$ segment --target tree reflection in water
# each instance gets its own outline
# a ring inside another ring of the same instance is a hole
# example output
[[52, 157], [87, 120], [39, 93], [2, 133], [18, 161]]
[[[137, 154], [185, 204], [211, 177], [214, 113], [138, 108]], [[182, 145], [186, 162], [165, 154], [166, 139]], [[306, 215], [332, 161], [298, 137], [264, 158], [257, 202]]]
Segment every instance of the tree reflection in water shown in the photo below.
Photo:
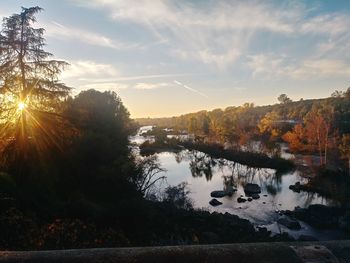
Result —
[[229, 186], [233, 186], [237, 187], [239, 185], [243, 186], [248, 183], [256, 183], [267, 190], [269, 194], [274, 195], [282, 190], [281, 183], [281, 175], [276, 174], [275, 170], [269, 169], [255, 168], [244, 165], [223, 159], [215, 159], [208, 155], [198, 151], [190, 151], [186, 150], [178, 153], [174, 156], [177, 163], [181, 163], [183, 161], [188, 161], [190, 170], [193, 177], [205, 177], [207, 181], [211, 180], [214, 174], [221, 175], [223, 179], [223, 186], [225, 190]]
[[211, 180], [213, 176], [212, 168], [214, 168], [217, 164], [213, 158], [203, 153], [195, 151], [194, 151], [189, 154], [190, 162], [190, 170], [193, 177], [201, 177], [204, 175], [207, 181]]
[[[276, 171], [272, 169], [256, 168], [251, 167], [223, 159], [217, 159], [198, 151], [193, 151], [185, 150], [175, 154], [175, 159], [177, 163], [188, 162], [192, 177], [197, 178], [204, 177], [207, 182], [211, 181], [214, 175], [217, 176], [221, 176], [222, 180], [223, 190], [227, 190], [231, 186], [238, 188], [243, 186], [248, 183], [257, 183], [270, 197], [272, 206], [272, 210], [276, 210], [280, 209], [279, 201], [281, 202], [280, 198], [278, 194], [282, 192], [283, 188], [282, 178], [283, 174], [276, 173]], [[303, 200], [304, 206], [314, 203], [315, 200], [320, 198], [320, 195], [306, 192], [301, 192], [299, 195], [299, 201]]]

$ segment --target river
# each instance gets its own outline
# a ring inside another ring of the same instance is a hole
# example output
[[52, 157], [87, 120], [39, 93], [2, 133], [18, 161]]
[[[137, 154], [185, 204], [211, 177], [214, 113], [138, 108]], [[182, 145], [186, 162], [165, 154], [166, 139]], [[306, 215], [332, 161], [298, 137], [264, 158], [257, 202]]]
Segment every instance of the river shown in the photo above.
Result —
[[[296, 193], [289, 189], [289, 186], [297, 182], [304, 182], [306, 179], [300, 176], [299, 171], [294, 171], [281, 175], [277, 175], [274, 169], [258, 169], [223, 159], [215, 159], [201, 152], [184, 150], [178, 153], [168, 152], [164, 152], [157, 154], [161, 167], [165, 169], [166, 181], [159, 185], [160, 190], [170, 185], [174, 186], [186, 181], [190, 192], [189, 196], [193, 202], [194, 208], [209, 210], [210, 212], [229, 213], [237, 215], [242, 218], [247, 219], [257, 227], [265, 227], [274, 233], [287, 232], [296, 239], [301, 235], [310, 235], [320, 240], [341, 239], [343, 235], [340, 231], [318, 230], [313, 228], [305, 223], [301, 222], [302, 230], [290, 230], [281, 225], [276, 223], [280, 210], [292, 210], [298, 206], [304, 208], [312, 204], [337, 205], [337, 201], [323, 197], [318, 194], [304, 192]], [[212, 198], [209, 194], [215, 190], [224, 190], [225, 184], [230, 181], [238, 189], [232, 196], [228, 196], [218, 199], [223, 204], [213, 207], [208, 203]], [[237, 202], [237, 198], [245, 195], [243, 187], [247, 183], [257, 183], [261, 188], [260, 199], [242, 203]], [[138, 135], [131, 138], [131, 142], [139, 144], [146, 140], [151, 138]]]

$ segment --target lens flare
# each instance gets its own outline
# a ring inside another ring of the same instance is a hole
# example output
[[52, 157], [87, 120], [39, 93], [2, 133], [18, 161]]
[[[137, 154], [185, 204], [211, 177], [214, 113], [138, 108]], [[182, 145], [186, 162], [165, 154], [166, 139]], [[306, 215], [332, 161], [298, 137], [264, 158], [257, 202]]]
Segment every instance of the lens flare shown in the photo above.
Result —
[[18, 105], [18, 110], [22, 111], [28, 106], [23, 102], [19, 102]]

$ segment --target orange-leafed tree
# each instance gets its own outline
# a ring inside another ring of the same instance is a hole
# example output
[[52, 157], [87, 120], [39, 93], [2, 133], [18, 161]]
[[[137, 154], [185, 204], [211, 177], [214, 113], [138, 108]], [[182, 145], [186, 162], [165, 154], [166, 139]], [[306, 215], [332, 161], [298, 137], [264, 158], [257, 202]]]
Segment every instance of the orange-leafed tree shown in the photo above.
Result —
[[288, 142], [290, 149], [294, 152], [302, 152], [306, 150], [307, 146], [307, 144], [305, 132], [304, 128], [302, 124], [299, 124], [295, 125], [292, 131], [289, 131], [282, 136], [282, 139]]
[[334, 114], [334, 110], [332, 107], [325, 105], [315, 105], [311, 111], [306, 115], [304, 119], [303, 124], [298, 124], [294, 126], [293, 130], [286, 133], [281, 137], [289, 143], [291, 150], [295, 151], [314, 152], [318, 152], [320, 159], [320, 165], [327, 164], [328, 151], [331, 145], [332, 138], [335, 136], [335, 132], [333, 128]]
[[319, 107], [315, 107], [306, 115], [305, 120], [305, 124], [306, 134], [309, 145], [316, 147], [319, 153], [321, 164], [326, 164], [327, 160], [328, 150], [330, 146], [330, 140], [334, 118], [334, 111], [333, 107], [326, 105], [322, 105]]
[[260, 121], [258, 125], [259, 130], [261, 134], [269, 134], [270, 138], [275, 138], [281, 135], [280, 122], [279, 124], [280, 118], [280, 117], [278, 113], [274, 111], [270, 112], [268, 112]]

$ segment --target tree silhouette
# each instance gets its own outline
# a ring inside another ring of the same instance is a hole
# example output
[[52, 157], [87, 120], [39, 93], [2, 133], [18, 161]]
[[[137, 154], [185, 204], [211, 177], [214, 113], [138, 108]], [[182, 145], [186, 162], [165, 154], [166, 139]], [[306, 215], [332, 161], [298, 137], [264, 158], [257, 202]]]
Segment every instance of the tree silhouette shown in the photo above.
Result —
[[12, 15], [3, 19], [2, 29], [0, 33], [0, 135], [2, 146], [6, 146], [10, 142], [15, 142], [18, 149], [24, 150], [27, 146], [29, 140], [53, 143], [56, 139], [57, 134], [54, 129], [53, 121], [57, 120], [60, 109], [64, 100], [69, 94], [70, 88], [59, 81], [58, 76], [67, 63], [63, 61], [51, 60], [52, 54], [44, 50], [45, 45], [44, 32], [44, 28], [34, 28], [33, 25], [36, 21], [35, 15], [43, 9], [37, 6], [29, 8], [22, 8], [21, 13]]
[[285, 94], [281, 94], [281, 96], [280, 94], [278, 98], [277, 98], [280, 103], [284, 104], [292, 102], [292, 100]]

